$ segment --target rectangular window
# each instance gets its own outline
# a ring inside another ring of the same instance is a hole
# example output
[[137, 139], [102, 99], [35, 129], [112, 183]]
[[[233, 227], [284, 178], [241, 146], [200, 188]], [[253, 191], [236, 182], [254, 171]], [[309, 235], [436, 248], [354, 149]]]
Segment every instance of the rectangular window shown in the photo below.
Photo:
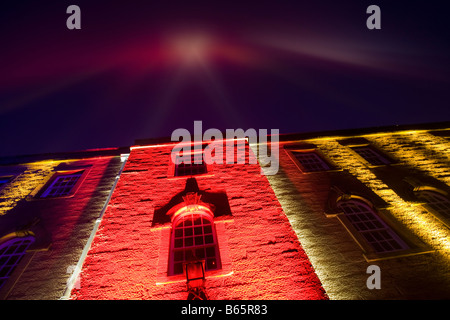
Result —
[[391, 161], [386, 157], [385, 157], [379, 152], [370, 146], [359, 146], [355, 147], [351, 147], [351, 149], [355, 151], [357, 153], [368, 162], [372, 165], [386, 165], [391, 163]]
[[[188, 156], [177, 156], [175, 167], [175, 171], [174, 176], [189, 176], [203, 174], [207, 172], [207, 167], [203, 157], [203, 152], [199, 153], [193, 153]], [[183, 158], [189, 158], [189, 161], [185, 162]]]
[[331, 165], [330, 165], [317, 154], [316, 152], [312, 151], [301, 152], [297, 151], [292, 151], [293, 156], [297, 159], [301, 166], [302, 171], [307, 172], [327, 171], [332, 169]]
[[78, 181], [82, 175], [84, 171], [76, 171], [78, 172], [68, 174], [66, 173], [56, 173], [45, 190], [40, 197], [43, 198], [58, 197], [67, 196], [71, 194]]

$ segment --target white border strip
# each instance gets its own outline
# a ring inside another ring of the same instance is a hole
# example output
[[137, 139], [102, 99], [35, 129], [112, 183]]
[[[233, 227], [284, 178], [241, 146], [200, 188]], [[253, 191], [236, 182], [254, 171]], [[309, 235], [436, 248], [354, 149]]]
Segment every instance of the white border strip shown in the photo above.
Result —
[[120, 156], [123, 163], [116, 177], [113, 185], [103, 207], [99, 216], [94, 225], [93, 229], [87, 242], [82, 252], [78, 262], [72, 274], [68, 280], [65, 290], [63, 294], [59, 300], [69, 300], [72, 291], [76, 282], [80, 275], [83, 264], [97, 231], [110, 200], [115, 189], [118, 181], [124, 168], [130, 154], [124, 154]]

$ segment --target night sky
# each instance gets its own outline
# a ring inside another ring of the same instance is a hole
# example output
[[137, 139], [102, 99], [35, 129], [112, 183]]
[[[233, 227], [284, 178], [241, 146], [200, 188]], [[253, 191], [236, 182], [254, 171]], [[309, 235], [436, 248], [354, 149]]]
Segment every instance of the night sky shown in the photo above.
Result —
[[[203, 128], [234, 129], [279, 129], [281, 133], [305, 132], [448, 121], [450, 117], [449, 104], [450, 64], [449, 13], [440, 1], [340, 1], [332, 0], [300, 1], [33, 1], [16, 0], [1, 4], [0, 12], [0, 156], [81, 150], [95, 148], [130, 146], [138, 139], [170, 136], [174, 129], [185, 128], [193, 132], [193, 120], [203, 120]], [[81, 30], [70, 30], [66, 28], [67, 6], [77, 4], [81, 10]], [[381, 30], [367, 30], [367, 6], [375, 4], [381, 8]]]

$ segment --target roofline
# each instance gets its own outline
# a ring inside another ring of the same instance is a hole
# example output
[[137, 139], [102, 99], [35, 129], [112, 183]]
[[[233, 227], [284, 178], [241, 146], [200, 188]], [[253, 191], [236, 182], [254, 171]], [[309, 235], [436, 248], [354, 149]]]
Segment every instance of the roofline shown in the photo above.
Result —
[[[420, 130], [430, 131], [448, 130], [450, 135], [450, 121], [439, 122], [415, 124], [397, 125], [383, 126], [364, 128], [358, 128], [334, 130], [311, 132], [307, 132], [280, 134], [279, 141], [287, 141], [306, 140], [318, 138], [338, 136], [342, 137], [351, 136], [360, 136], [381, 133], [391, 133], [403, 131]], [[116, 156], [123, 154], [130, 153], [130, 147], [120, 147], [116, 148], [103, 148], [78, 151], [61, 152], [13, 156], [0, 157], [0, 165], [12, 165], [49, 160], [65, 160], [91, 158], [109, 156]], [[170, 137], [163, 137], [161, 138], [139, 139], [135, 140], [134, 146], [144, 146], [178, 142], [172, 141]], [[222, 132], [225, 138], [226, 133]]]
[[[381, 126], [365, 128], [357, 128], [333, 130], [324, 131], [308, 132], [288, 133], [279, 135], [279, 140], [284, 141], [305, 140], [324, 137], [341, 136], [359, 136], [380, 133], [389, 133], [414, 130], [437, 130], [450, 129], [450, 121], [446, 121], [444, 122], [439, 122], [415, 124]], [[135, 146], [144, 146], [162, 144], [173, 143], [178, 141], [172, 141], [170, 137], [139, 139], [135, 140]], [[222, 131], [223, 138], [227, 134]]]
[[317, 138], [330, 137], [336, 136], [343, 137], [360, 136], [373, 134], [392, 133], [404, 131], [431, 131], [435, 130], [437, 131], [441, 130], [450, 129], [450, 121], [443, 122], [427, 123], [418, 124], [396, 125], [387, 126], [383, 126], [364, 128], [356, 128], [348, 129], [313, 132], [296, 133], [284, 134], [280, 134], [279, 141], [301, 140], [305, 140]]
[[25, 155], [0, 157], [0, 165], [13, 165], [29, 163], [50, 160], [64, 160], [81, 159], [102, 157], [111, 156], [118, 156], [122, 154], [130, 153], [130, 147], [119, 147], [117, 148], [104, 148], [92, 149], [77, 151], [61, 152], [49, 153]]

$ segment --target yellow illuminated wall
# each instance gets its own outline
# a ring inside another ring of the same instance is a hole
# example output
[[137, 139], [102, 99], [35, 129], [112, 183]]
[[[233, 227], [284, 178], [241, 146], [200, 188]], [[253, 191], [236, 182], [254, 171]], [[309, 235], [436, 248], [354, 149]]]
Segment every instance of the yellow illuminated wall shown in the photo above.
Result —
[[[66, 160], [62, 161], [57, 161], [49, 160], [47, 161], [42, 161], [33, 163], [23, 164], [19, 165], [24, 170], [19, 174], [0, 191], [0, 216], [4, 215], [11, 210], [22, 200], [26, 199], [31, 194], [39, 189], [47, 182], [56, 166], [63, 162], [68, 163], [71, 162]], [[4, 168], [3, 172], [8, 172], [8, 170]], [[13, 168], [16, 169], [18, 165]]]
[[[374, 147], [399, 161], [389, 169], [396, 171], [399, 168], [414, 175], [413, 171], [435, 179], [439, 182], [450, 186], [450, 174], [449, 170], [450, 144], [446, 138], [437, 136], [426, 130], [385, 132], [348, 136], [325, 136], [307, 139], [283, 141], [280, 147], [280, 170], [278, 174], [268, 178], [302, 245], [313, 265], [330, 299], [398, 299], [407, 298], [420, 299], [425, 297], [450, 298], [450, 230], [445, 224], [418, 202], [411, 201], [396, 193], [389, 185], [376, 175], [376, 167], [371, 166], [349, 147], [340, 141], [351, 138], [364, 138]], [[285, 146], [302, 144], [315, 145], [318, 152], [325, 156], [337, 169], [334, 175], [339, 175], [341, 171], [346, 171], [369, 189], [385, 203], [380, 209], [405, 230], [408, 240], [421, 244], [420, 249], [389, 259], [367, 261], [363, 256], [363, 251], [338, 219], [324, 213], [333, 179], [328, 178], [332, 173], [302, 173], [296, 165]], [[381, 290], [369, 290], [366, 285], [367, 276], [366, 269], [371, 263], [381, 266], [383, 283]]]
[[[405, 201], [372, 173], [371, 169], [362, 163], [352, 150], [340, 144], [334, 139], [318, 139], [310, 141], [316, 145], [325, 153], [340, 167], [348, 171], [371, 189], [385, 201], [389, 204], [390, 213], [400, 222], [410, 229], [430, 246], [450, 259], [450, 230], [433, 215], [421, 206]], [[445, 153], [431, 152], [428, 148], [439, 150], [448, 150], [449, 144], [447, 140], [433, 136], [426, 132], [416, 131], [392, 134], [383, 134], [362, 136], [382, 150], [392, 155], [407, 165], [421, 170], [433, 177], [450, 185], [449, 167], [445, 163]]]

